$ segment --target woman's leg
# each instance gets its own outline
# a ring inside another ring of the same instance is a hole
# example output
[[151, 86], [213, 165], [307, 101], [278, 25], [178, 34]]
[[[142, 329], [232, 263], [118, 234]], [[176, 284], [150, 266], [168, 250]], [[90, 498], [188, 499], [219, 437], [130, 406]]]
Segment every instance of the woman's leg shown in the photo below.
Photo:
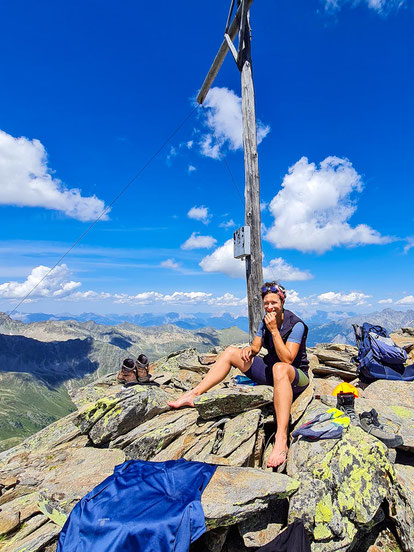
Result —
[[232, 366], [236, 367], [243, 372], [247, 371], [251, 366], [253, 359], [247, 362], [243, 361], [241, 358], [241, 349], [235, 347], [229, 346], [219, 357], [215, 363], [211, 367], [201, 382], [193, 389], [187, 392], [175, 401], [166, 403], [173, 408], [178, 408], [182, 406], [194, 406], [194, 399], [195, 397], [204, 393], [225, 379], [229, 372]]
[[287, 439], [289, 419], [293, 396], [292, 387], [291, 385], [295, 378], [295, 370], [292, 365], [285, 363], [276, 363], [273, 367], [274, 393], [274, 403], [277, 425], [277, 429], [274, 447], [269, 457], [267, 464], [268, 467], [276, 467], [284, 463], [288, 448]]

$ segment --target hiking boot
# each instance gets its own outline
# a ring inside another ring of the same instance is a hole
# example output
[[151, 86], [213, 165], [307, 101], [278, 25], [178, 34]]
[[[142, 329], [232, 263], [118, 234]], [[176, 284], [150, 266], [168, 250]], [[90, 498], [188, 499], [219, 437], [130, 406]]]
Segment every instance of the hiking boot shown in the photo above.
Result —
[[346, 414], [350, 419], [351, 424], [359, 426], [359, 421], [357, 415], [355, 411], [355, 407], [354, 403], [355, 401], [355, 397], [353, 393], [341, 393], [337, 395], [337, 408]]
[[360, 426], [363, 430], [377, 438], [383, 442], [389, 448], [395, 448], [403, 444], [403, 440], [401, 436], [397, 435], [390, 430], [386, 428], [379, 422], [377, 410], [373, 409], [368, 412], [363, 412], [360, 416]]
[[137, 374], [135, 368], [135, 362], [132, 358], [128, 358], [124, 360], [120, 370], [117, 374], [117, 381], [120, 383], [125, 383], [137, 382]]
[[137, 379], [139, 383], [146, 383], [150, 381], [149, 370], [149, 361], [146, 355], [142, 354], [140, 354], [137, 359], [135, 363], [135, 366], [137, 375]]

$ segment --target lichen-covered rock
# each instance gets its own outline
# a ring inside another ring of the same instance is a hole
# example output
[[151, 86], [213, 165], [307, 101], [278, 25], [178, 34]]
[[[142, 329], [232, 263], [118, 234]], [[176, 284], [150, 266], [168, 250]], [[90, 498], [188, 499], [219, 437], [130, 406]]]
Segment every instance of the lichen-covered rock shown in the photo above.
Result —
[[219, 466], [203, 493], [202, 498], [202, 504], [205, 515], [207, 528], [212, 528], [232, 525], [248, 518], [254, 513], [260, 512], [266, 509], [270, 501], [274, 499], [283, 499], [293, 494], [299, 487], [299, 482], [285, 475], [266, 472], [252, 468], [243, 468]]
[[[149, 460], [161, 451], [180, 435], [195, 423], [197, 419], [197, 413], [193, 408], [186, 411], [168, 412], [163, 414], [155, 419], [141, 425], [125, 436], [130, 443], [123, 448], [126, 455], [127, 459], [132, 459]], [[119, 438], [117, 441], [110, 445], [118, 447], [123, 443]]]
[[113, 396], [119, 392], [122, 386], [116, 381], [116, 373], [113, 374], [109, 374], [83, 387], [71, 389], [69, 393], [72, 400], [77, 407], [79, 409], [87, 405], [95, 402], [99, 399], [106, 397]]
[[123, 392], [118, 394], [114, 399], [100, 399], [88, 408], [83, 409], [76, 421], [83, 432], [88, 431], [89, 437], [95, 445], [101, 445], [116, 437], [125, 434], [138, 425], [169, 409], [167, 402], [171, 397], [163, 390], [154, 386], [137, 385], [127, 389]]
[[256, 409], [240, 414], [226, 423], [224, 426], [224, 434], [220, 445], [215, 453], [219, 456], [227, 457], [233, 452], [243, 443], [252, 437], [256, 433], [261, 415], [261, 410]]
[[[376, 513], [394, 481], [394, 472], [386, 454], [386, 446], [357, 427], [350, 426], [344, 433], [342, 439], [311, 442], [300, 439], [292, 444], [288, 460], [288, 472], [291, 476], [300, 478], [301, 486], [297, 494], [290, 499], [289, 520], [302, 518], [318, 544], [317, 552], [326, 552], [349, 547], [360, 527], [367, 527], [373, 522]], [[306, 415], [307, 420], [325, 409], [315, 404]]]
[[235, 414], [256, 408], [269, 403], [273, 402], [273, 391], [272, 387], [266, 386], [257, 386], [253, 387], [247, 386], [239, 386], [228, 389], [222, 389], [208, 392], [198, 397], [194, 400], [195, 407], [203, 419], [209, 419], [230, 414]]

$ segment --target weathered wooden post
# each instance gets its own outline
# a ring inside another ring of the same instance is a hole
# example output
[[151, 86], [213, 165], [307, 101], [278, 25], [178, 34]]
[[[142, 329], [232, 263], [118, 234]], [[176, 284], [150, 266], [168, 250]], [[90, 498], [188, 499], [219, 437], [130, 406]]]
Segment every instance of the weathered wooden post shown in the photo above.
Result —
[[[249, 18], [249, 8], [254, 0], [241, 0], [231, 25], [228, 24], [225, 33], [225, 37], [201, 88], [197, 98], [198, 103], [202, 104], [223, 62], [228, 50], [230, 50], [241, 72], [243, 139], [245, 170], [245, 225], [250, 228], [250, 249], [249, 254], [245, 255], [247, 288], [249, 327], [250, 340], [253, 339], [263, 314], [260, 287], [263, 281], [261, 231], [260, 196], [260, 187], [257, 146], [257, 132], [254, 90], [250, 52], [250, 38], [251, 32]], [[237, 53], [233, 41], [239, 32], [239, 47]], [[233, 9], [234, 0], [230, 9], [229, 20]]]

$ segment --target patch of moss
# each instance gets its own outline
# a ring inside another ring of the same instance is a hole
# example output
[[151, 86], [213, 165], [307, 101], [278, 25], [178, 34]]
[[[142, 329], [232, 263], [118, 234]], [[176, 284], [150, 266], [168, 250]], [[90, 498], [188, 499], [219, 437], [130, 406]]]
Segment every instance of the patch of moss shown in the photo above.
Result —
[[392, 405], [391, 408], [395, 414], [401, 418], [408, 419], [412, 418], [413, 416], [413, 410], [405, 407], [404, 406]]

